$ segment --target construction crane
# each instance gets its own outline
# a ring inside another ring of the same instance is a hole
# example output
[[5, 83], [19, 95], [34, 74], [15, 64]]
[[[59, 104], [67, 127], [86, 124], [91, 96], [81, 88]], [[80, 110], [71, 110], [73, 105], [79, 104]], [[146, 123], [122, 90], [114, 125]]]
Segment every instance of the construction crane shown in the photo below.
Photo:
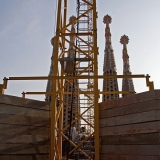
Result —
[[[97, 58], [98, 54], [97, 39], [97, 26], [96, 21], [97, 17], [96, 6], [96, 0], [77, 0], [77, 17], [72, 16], [69, 23], [67, 25], [67, 12], [68, 8], [67, 4], [67, 0], [59, 0], [58, 3], [57, 15], [56, 30], [56, 35], [54, 39], [54, 57], [53, 61], [54, 67], [53, 72], [53, 76], [58, 77], [52, 81], [51, 122], [51, 159], [68, 159], [70, 155], [74, 153], [82, 155], [87, 159], [99, 159], [99, 147], [98, 104], [99, 93], [98, 92], [98, 79], [94, 79], [90, 77], [98, 76], [98, 65]], [[82, 139], [75, 142], [73, 140], [71, 137], [72, 124], [77, 121], [83, 124], [87, 130], [87, 135]], [[62, 107], [67, 107], [70, 111], [70, 123], [64, 129], [63, 122], [63, 114], [64, 108]], [[68, 143], [72, 145], [67, 152], [66, 156], [62, 157], [62, 139], [68, 140]], [[95, 148], [92, 152], [84, 147], [84, 144], [91, 143], [91, 138]], [[70, 94], [72, 98], [69, 105], [64, 98], [66, 94]], [[77, 104], [79, 109], [76, 111], [73, 102]], [[64, 133], [68, 128], [69, 136], [67, 137]], [[68, 90], [63, 89], [70, 85], [72, 89]], [[70, 47], [69, 50], [66, 50], [66, 46], [68, 43]], [[59, 108], [56, 104], [58, 98], [59, 102]], [[77, 102], [75, 102], [75, 95], [78, 97]], [[75, 116], [77, 118], [72, 117], [73, 112]], [[61, 79], [57, 78], [61, 76]], [[67, 38], [70, 37], [70, 40]]]

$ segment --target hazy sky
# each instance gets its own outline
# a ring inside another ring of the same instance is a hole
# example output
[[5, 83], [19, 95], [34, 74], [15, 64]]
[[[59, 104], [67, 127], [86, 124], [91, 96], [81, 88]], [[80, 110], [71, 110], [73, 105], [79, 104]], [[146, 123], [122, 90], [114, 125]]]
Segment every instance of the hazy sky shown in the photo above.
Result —
[[[0, 0], [0, 83], [3, 83], [3, 77], [20, 76], [44, 76], [48, 75], [50, 66], [50, 59], [52, 52], [52, 47], [49, 40], [54, 36], [56, 5], [56, 0]], [[123, 74], [122, 46], [119, 42], [121, 36], [125, 34], [129, 37], [128, 52], [130, 59], [130, 63], [132, 74], [149, 74], [154, 82], [155, 89], [159, 89], [160, 85], [159, 81], [160, 75], [160, 62], [159, 58], [160, 52], [160, 0], [97, 0], [98, 22], [97, 20], [98, 28], [99, 63], [99, 75], [103, 74], [103, 62], [105, 42], [104, 34], [105, 26], [103, 23], [103, 15], [109, 14], [112, 18], [112, 22], [110, 26], [112, 37], [112, 44], [114, 51], [118, 74]], [[21, 96], [22, 91], [45, 91], [47, 81], [34, 82], [20, 81], [9, 81], [8, 88], [5, 93], [11, 95]], [[135, 86], [135, 90], [139, 93], [148, 90], [145, 83], [145, 79], [133, 79]], [[69, 0], [69, 7], [68, 20], [71, 15], [76, 15], [76, 1], [72, 0]], [[34, 98], [43, 100], [45, 96], [26, 96], [29, 98]], [[100, 80], [99, 84], [99, 88], [102, 89], [102, 83]], [[121, 91], [121, 80], [119, 80], [119, 88]]]

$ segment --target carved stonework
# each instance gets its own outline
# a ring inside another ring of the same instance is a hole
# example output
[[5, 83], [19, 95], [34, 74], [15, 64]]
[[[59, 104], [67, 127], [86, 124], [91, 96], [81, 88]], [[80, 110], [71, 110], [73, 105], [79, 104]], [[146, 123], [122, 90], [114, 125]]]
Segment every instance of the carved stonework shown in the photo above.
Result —
[[[111, 36], [109, 24], [111, 23], [112, 19], [109, 15], [105, 15], [107, 16], [104, 16], [103, 21], [106, 25], [105, 32], [105, 43], [104, 58], [103, 75], [117, 75], [116, 68], [115, 58], [114, 57], [114, 53], [111, 42]], [[113, 79], [103, 79], [103, 91], [118, 91], [118, 83], [116, 78], [111, 78]], [[112, 99], [116, 99], [119, 98], [119, 94], [103, 94], [102, 101], [107, 101]]]
[[129, 43], [129, 39], [128, 36], [124, 35], [122, 37], [121, 35], [120, 43], [124, 45], [128, 44]]
[[112, 18], [107, 14], [108, 15], [104, 16], [103, 21], [105, 25], [106, 23], [105, 34], [106, 39], [110, 39], [111, 36], [109, 24], [112, 22]]
[[[128, 53], [127, 52], [127, 44], [129, 43], [129, 39], [128, 36], [124, 35], [123, 35], [120, 40], [120, 42], [123, 46], [122, 54], [123, 64], [123, 75], [130, 75], [132, 74], [130, 70], [129, 57]], [[123, 78], [122, 83], [122, 91], [129, 91], [133, 93], [134, 93], [135, 89], [134, 91], [134, 86], [132, 78]], [[127, 95], [125, 94], [122, 95], [123, 97]]]
[[69, 19], [69, 23], [73, 23], [71, 24], [74, 25], [76, 24], [76, 17], [72, 15]]
[[51, 39], [51, 43], [53, 47], [54, 46], [55, 40], [56, 37], [55, 36]]
[[105, 24], [110, 24], [112, 22], [112, 18], [107, 14], [108, 15], [104, 16], [103, 21]]
[[[54, 52], [54, 48], [55, 38], [54, 36], [51, 40], [51, 45], [52, 43], [53, 49], [51, 59], [51, 60], [50, 70], [48, 76], [53, 76], [54, 62], [53, 64]], [[52, 80], [48, 80], [46, 90], [46, 92], [52, 92]], [[47, 102], [51, 102], [51, 95], [47, 94], [46, 95], [45, 101]]]

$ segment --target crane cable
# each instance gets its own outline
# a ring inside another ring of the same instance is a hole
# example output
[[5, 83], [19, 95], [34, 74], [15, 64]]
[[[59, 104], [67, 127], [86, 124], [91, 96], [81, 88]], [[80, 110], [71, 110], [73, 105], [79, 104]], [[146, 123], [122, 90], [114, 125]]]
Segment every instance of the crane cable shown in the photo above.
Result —
[[57, 9], [58, 0], [56, 0], [56, 4], [55, 7], [56, 5], [55, 12], [55, 17], [54, 30], [54, 37], [56, 34], [56, 21], [57, 13], [58, 7]]
[[[69, 129], [69, 135], [68, 137], [70, 141], [71, 139], [71, 128], [73, 133], [73, 128], [71, 127], [72, 123], [72, 119], [73, 109], [74, 100], [75, 96], [74, 98], [75, 84], [75, 80], [73, 80], [72, 89], [71, 103], [70, 114]], [[78, 41], [76, 37], [76, 42], [75, 47], [76, 45], [74, 56], [74, 69], [73, 76], [76, 76], [76, 51], [78, 43]], [[69, 156], [70, 148], [70, 143], [68, 140], [67, 149], [67, 160], [68, 160]], [[77, 0], [77, 10], [76, 8], [77, 12], [77, 18], [79, 15], [80, 4], [79, 0]], [[77, 34], [76, 34], [78, 37], [79, 27], [79, 21], [77, 21]]]

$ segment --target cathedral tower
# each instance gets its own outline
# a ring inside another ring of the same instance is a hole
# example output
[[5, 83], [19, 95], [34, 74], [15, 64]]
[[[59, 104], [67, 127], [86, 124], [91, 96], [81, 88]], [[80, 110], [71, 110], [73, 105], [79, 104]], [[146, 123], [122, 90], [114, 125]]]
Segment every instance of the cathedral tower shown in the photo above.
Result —
[[[68, 105], [64, 105], [63, 116], [63, 125], [64, 127], [69, 124], [71, 119], [74, 120], [76, 117], [75, 113], [70, 110], [67, 106], [73, 107], [71, 108], [78, 113], [80, 112], [79, 109], [79, 105], [78, 100], [79, 102], [78, 94], [74, 94], [73, 93], [78, 91], [78, 80], [76, 79], [74, 79], [72, 83], [68, 83], [68, 82], [66, 79], [65, 82], [64, 82], [66, 86], [64, 89], [65, 92], [71, 92], [72, 94], [68, 94], [64, 95], [64, 102]], [[66, 76], [75, 76], [76, 74], [75, 62], [71, 61], [66, 61], [66, 63], [67, 71]], [[74, 33], [76, 32], [75, 29], [75, 23], [72, 23], [72, 20], [73, 22], [76, 18], [75, 16], [71, 16], [69, 20], [69, 22], [73, 24], [71, 26], [71, 33], [73, 33], [73, 35], [70, 35], [70, 42], [73, 44], [75, 44], [75, 37]], [[72, 58], [72, 59], [76, 59], [76, 52], [74, 47], [70, 44], [69, 46], [67, 58], [68, 60]], [[75, 126], [77, 130], [79, 127], [79, 122], [78, 119], [75, 123]], [[72, 69], [69, 69], [70, 68]]]
[[[105, 32], [105, 43], [104, 58], [103, 75], [117, 75], [116, 69], [116, 65], [114, 55], [114, 53], [111, 42], [111, 36], [109, 24], [110, 24], [112, 20], [110, 16], [109, 15], [105, 15], [107, 16], [104, 16], [103, 21], [106, 25]], [[109, 79], [104, 79], [103, 82], [103, 91], [118, 91], [118, 83], [116, 78], [111, 78]], [[115, 99], [119, 98], [119, 94], [103, 94], [103, 96], [102, 101], [106, 101], [108, 100]]]
[[[75, 113], [72, 112], [72, 116], [71, 114], [71, 110], [67, 107], [69, 106], [71, 107], [72, 105], [72, 109], [77, 112], [80, 113], [79, 105], [78, 101], [79, 99], [77, 94], [65, 94], [63, 99], [65, 103], [63, 109], [63, 127], [64, 127], [69, 124], [71, 118], [72, 120], [76, 118]], [[70, 58], [74, 59], [76, 55], [75, 53], [75, 49], [70, 43], [69, 48], [67, 54], [67, 58], [68, 60], [65, 64], [67, 68], [66, 76], [75, 76], [76, 72], [76, 70], [74, 67], [74, 62], [69, 60]], [[68, 92], [73, 93], [78, 91], [78, 80], [76, 79], [72, 81], [74, 82], [73, 83], [69, 83], [66, 79], [65, 82], [64, 82], [66, 86], [64, 89], [65, 92]], [[54, 36], [51, 40], [51, 43], [53, 47], [53, 50], [51, 59], [51, 64], [49, 74], [49, 76], [53, 76], [53, 72], [54, 66], [53, 62], [54, 54], [54, 44], [55, 38]], [[73, 44], [75, 44], [75, 35], [74, 37], [75, 29], [75, 24], [74, 22], [71, 26], [71, 33], [73, 33], [74, 34], [70, 36], [70, 42]], [[46, 92], [52, 92], [52, 80], [48, 80], [47, 85]], [[51, 102], [51, 95], [48, 95], [47, 93], [45, 100], [47, 102]], [[69, 18], [70, 23], [76, 19], [77, 18], [73, 16]], [[79, 128], [79, 121], [78, 119], [75, 123], [75, 127], [78, 128]], [[59, 101], [57, 98], [57, 108], [59, 104]]]
[[[123, 46], [122, 56], [123, 62], [123, 75], [130, 75], [133, 73], [130, 71], [129, 56], [127, 52], [127, 45], [129, 41], [129, 40], [128, 36], [124, 35], [123, 35], [120, 40], [120, 42]], [[123, 78], [122, 83], [122, 91], [129, 91], [134, 93], [135, 92], [134, 88], [134, 84], [133, 83], [132, 78]], [[127, 95], [125, 94], [122, 95], [123, 97]]]
[[[53, 65], [54, 51], [54, 45], [55, 37], [54, 37], [51, 39], [51, 43], [53, 47], [52, 55], [51, 60], [51, 62], [49, 74], [48, 76], [53, 76], [53, 71], [54, 65]], [[52, 92], [52, 80], [48, 80], [46, 90], [46, 92]], [[45, 101], [47, 102], [51, 102], [51, 95], [46, 95]]]

